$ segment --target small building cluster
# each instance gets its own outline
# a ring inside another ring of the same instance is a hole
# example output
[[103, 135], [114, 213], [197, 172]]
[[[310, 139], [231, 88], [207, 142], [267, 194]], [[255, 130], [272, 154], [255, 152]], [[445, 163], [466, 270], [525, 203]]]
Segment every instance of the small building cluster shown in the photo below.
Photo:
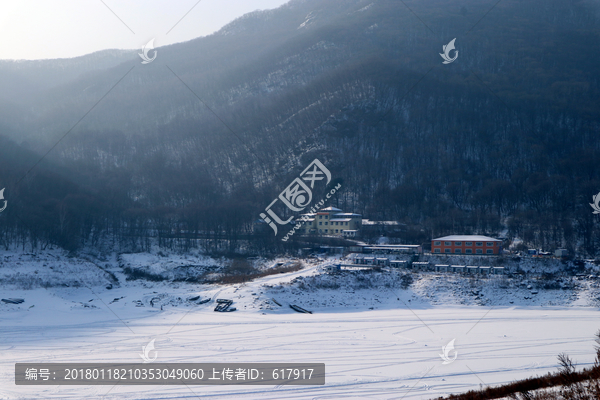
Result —
[[455, 273], [463, 273], [471, 275], [502, 275], [506, 272], [504, 267], [476, 266], [454, 265], [437, 264], [433, 265], [428, 262], [417, 262], [412, 264], [412, 269], [418, 271], [452, 272]]
[[340, 267], [384, 267], [401, 268], [409, 270], [418, 271], [448, 272], [459, 273], [464, 273], [472, 275], [504, 275], [505, 267], [475, 266], [457, 265], [435, 264], [428, 262], [413, 262], [405, 260], [398, 260], [385, 257], [376, 257], [360, 255], [355, 255], [352, 260], [352, 264], [345, 264]]
[[409, 262], [405, 260], [400, 260], [392, 259], [385, 257], [358, 256], [355, 256], [352, 261], [352, 265], [375, 266], [389, 266], [393, 267], [406, 268]]
[[[338, 208], [330, 206], [313, 213], [302, 214], [296, 219], [291, 218], [287, 224], [291, 227], [298, 226], [294, 230], [297, 235], [313, 235], [336, 236], [351, 239], [359, 239], [368, 240], [379, 235], [378, 245], [369, 245], [364, 243], [346, 244], [342, 247], [325, 249], [324, 253], [335, 254], [343, 252], [347, 249], [351, 252], [386, 254], [423, 254], [422, 245], [405, 245], [389, 244], [389, 237], [400, 237], [398, 233], [407, 231], [406, 225], [395, 221], [374, 221], [367, 219], [363, 219], [361, 214], [347, 213]], [[475, 255], [498, 256], [503, 254], [503, 240], [483, 235], [451, 235], [431, 239], [431, 255], [466, 256]], [[531, 257], [549, 258], [553, 257], [564, 259], [569, 257], [569, 252], [565, 249], [558, 249], [554, 252], [544, 252], [539, 249], [529, 249], [525, 254]], [[262, 218], [254, 222], [253, 228], [256, 233], [271, 232], [269, 226]], [[302, 249], [311, 252], [315, 248]]]

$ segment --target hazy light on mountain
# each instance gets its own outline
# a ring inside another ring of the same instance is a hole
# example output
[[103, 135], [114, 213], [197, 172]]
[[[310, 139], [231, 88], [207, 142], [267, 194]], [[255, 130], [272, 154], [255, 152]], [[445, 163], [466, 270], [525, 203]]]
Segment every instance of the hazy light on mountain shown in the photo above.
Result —
[[253, 10], [277, 8], [288, 0], [224, 0], [180, 0], [176, 2], [169, 2], [162, 0], [134, 0], [126, 2], [111, 0], [94, 0], [86, 2], [75, 0], [57, 0], [50, 2], [43, 0], [25, 0], [16, 2], [3, 2], [0, 6], [0, 35], [3, 39], [0, 43], [0, 59], [38, 59], [74, 57], [105, 49], [137, 49], [154, 37], [156, 47], [185, 41], [213, 33], [232, 20]]

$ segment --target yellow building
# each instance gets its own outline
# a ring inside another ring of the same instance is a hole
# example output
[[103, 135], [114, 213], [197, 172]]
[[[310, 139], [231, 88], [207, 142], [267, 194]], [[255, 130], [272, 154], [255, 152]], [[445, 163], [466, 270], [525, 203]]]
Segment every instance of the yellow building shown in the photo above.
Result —
[[301, 234], [316, 234], [351, 237], [354, 237], [361, 228], [362, 224], [362, 215], [351, 213], [343, 213], [342, 210], [334, 207], [327, 207], [315, 213], [311, 213], [303, 214], [301, 218], [297, 221], [304, 224], [297, 232]]

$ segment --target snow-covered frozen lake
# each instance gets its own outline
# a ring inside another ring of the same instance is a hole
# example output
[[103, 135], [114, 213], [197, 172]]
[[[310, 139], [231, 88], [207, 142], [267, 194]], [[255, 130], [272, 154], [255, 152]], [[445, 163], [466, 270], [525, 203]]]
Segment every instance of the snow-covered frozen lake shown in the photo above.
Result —
[[[427, 399], [545, 373], [557, 368], [556, 356], [562, 352], [569, 354], [582, 366], [593, 362], [594, 333], [600, 328], [600, 311], [592, 307], [523, 307], [443, 306], [410, 302], [410, 291], [398, 291], [401, 300], [379, 307], [348, 307], [338, 304], [316, 310], [314, 314], [299, 314], [290, 310], [285, 297], [280, 298], [283, 308], [261, 309], [252, 306], [265, 284], [286, 278], [276, 275], [242, 286], [216, 286], [199, 293], [205, 296], [234, 299], [238, 311], [230, 313], [214, 313], [214, 302], [192, 306], [185, 302], [176, 307], [137, 307], [129, 300], [154, 296], [156, 289], [139, 286], [123, 287], [112, 290], [76, 288], [3, 291], [3, 297], [25, 296], [28, 301], [18, 306], [3, 305], [0, 314], [0, 399], [61, 398], [150, 399], [212, 398], [225, 399]], [[54, 386], [15, 386], [14, 381], [14, 362], [140, 362], [141, 348], [156, 337], [157, 362], [324, 362], [327, 370], [325, 386]], [[457, 360], [444, 366], [440, 355], [442, 346], [454, 338]], [[191, 294], [189, 286], [169, 289], [183, 298]], [[368, 296], [369, 291], [355, 296]]]

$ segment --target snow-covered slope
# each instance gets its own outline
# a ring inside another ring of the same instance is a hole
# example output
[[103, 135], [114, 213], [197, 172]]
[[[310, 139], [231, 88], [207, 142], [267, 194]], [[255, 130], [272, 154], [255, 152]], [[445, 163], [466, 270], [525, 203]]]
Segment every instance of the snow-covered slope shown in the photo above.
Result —
[[[120, 267], [147, 268], [159, 275], [186, 266], [221, 268], [225, 262], [198, 255], [121, 255], [95, 263], [50, 252], [36, 255], [3, 254], [2, 276], [37, 275], [44, 281], [53, 277], [57, 268], [87, 277], [86, 285], [36, 285], [21, 289], [15, 279], [0, 288], [1, 298], [14, 297], [26, 299], [19, 305], [0, 303], [0, 398], [18, 399], [47, 397], [64, 399], [95, 398], [118, 399], [242, 398], [253, 399], [348, 398], [429, 398], [540, 374], [556, 368], [556, 354], [567, 352], [583, 366], [593, 362], [593, 339], [600, 313], [592, 300], [597, 294], [596, 280], [572, 280], [564, 289], [540, 290], [533, 296], [534, 282], [502, 277], [475, 279], [447, 274], [392, 272], [358, 272], [326, 273], [324, 267], [335, 260], [304, 260], [306, 268], [295, 272], [271, 275], [238, 285], [197, 284], [188, 282], [128, 280]], [[159, 362], [325, 362], [327, 371], [326, 386], [187, 387], [183, 386], [106, 387], [100, 386], [61, 387], [57, 386], [31, 387], [14, 385], [14, 362], [138, 362], [142, 347], [154, 338]], [[458, 358], [452, 364], [442, 365], [441, 347], [454, 338]], [[214, 313], [216, 298], [232, 299], [236, 313]], [[255, 261], [260, 268], [268, 268], [281, 260]], [[313, 315], [293, 312], [291, 303], [312, 311]]]

